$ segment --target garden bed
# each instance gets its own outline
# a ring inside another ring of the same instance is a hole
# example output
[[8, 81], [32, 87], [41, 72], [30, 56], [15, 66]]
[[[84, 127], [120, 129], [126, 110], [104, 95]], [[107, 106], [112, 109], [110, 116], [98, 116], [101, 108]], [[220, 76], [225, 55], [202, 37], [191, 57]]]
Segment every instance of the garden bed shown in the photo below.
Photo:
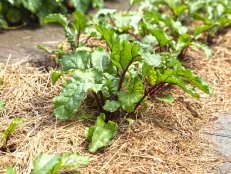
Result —
[[77, 152], [90, 156], [92, 159], [88, 166], [79, 169], [81, 173], [215, 173], [216, 167], [223, 163], [224, 158], [215, 150], [216, 148], [205, 139], [201, 131], [204, 126], [213, 122], [220, 113], [231, 113], [231, 67], [231, 30], [229, 29], [227, 33], [219, 36], [216, 44], [212, 45], [214, 54], [211, 59], [205, 58], [203, 53], [189, 49], [188, 52], [188, 57], [194, 57], [185, 63], [192, 68], [196, 73], [204, 78], [210, 85], [214, 94], [212, 97], [202, 93], [199, 100], [193, 99], [176, 87], [174, 87], [174, 96], [177, 100], [172, 104], [168, 104], [157, 101], [152, 101], [148, 103], [147, 110], [141, 114], [137, 114], [134, 123], [130, 126], [123, 122], [119, 126], [119, 131], [111, 146], [104, 148], [99, 153], [91, 155], [87, 152], [87, 145], [83, 135], [85, 127], [89, 126], [89, 122], [83, 121], [62, 122], [55, 119], [53, 115], [53, 109], [52, 100], [61, 88], [61, 82], [52, 87], [49, 77], [49, 73], [33, 66], [25, 61], [18, 62], [10, 65], [2, 66], [3, 70], [0, 73], [4, 80], [3, 84], [0, 88], [0, 99], [6, 102], [6, 108], [0, 118], [0, 125], [1, 131], [9, 124], [12, 118], [23, 118], [24, 122], [18, 129], [9, 142], [16, 144], [16, 150], [11, 153], [0, 152], [0, 173], [4, 171], [4, 166], [9, 165], [15, 165], [18, 173], [30, 173], [33, 161], [38, 154], [44, 152], [48, 153]]

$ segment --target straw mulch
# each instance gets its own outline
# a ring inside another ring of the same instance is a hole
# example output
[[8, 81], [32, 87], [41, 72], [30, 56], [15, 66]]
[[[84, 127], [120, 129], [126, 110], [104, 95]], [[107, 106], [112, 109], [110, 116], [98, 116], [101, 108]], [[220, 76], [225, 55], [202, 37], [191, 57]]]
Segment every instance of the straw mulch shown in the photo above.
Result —
[[211, 96], [201, 93], [201, 100], [195, 100], [176, 87], [168, 90], [174, 94], [176, 101], [171, 104], [167, 104], [157, 101], [152, 101], [148, 103], [147, 111], [134, 117], [135, 121], [133, 125], [120, 124], [118, 134], [111, 145], [96, 154], [92, 155], [87, 152], [87, 144], [84, 138], [84, 128], [90, 124], [85, 121], [81, 121], [61, 122], [55, 119], [52, 114], [53, 107], [52, 100], [61, 88], [60, 84], [53, 86], [50, 84], [49, 74], [28, 64], [20, 63], [9, 65], [1, 71], [1, 76], [4, 80], [4, 84], [0, 88], [0, 99], [6, 102], [6, 108], [0, 117], [0, 131], [7, 127], [12, 118], [20, 117], [25, 121], [11, 138], [9, 143], [16, 143], [17, 149], [12, 153], [0, 153], [0, 172], [4, 173], [4, 166], [11, 164], [15, 166], [19, 174], [25, 174], [30, 173], [33, 161], [38, 154], [44, 152], [48, 153], [79, 152], [83, 154], [91, 156], [92, 160], [88, 166], [79, 169], [81, 173], [139, 173], [143, 173], [147, 174], [152, 173], [193, 173], [217, 173], [217, 167], [223, 162], [224, 158], [216, 150], [215, 146], [211, 144], [209, 139], [204, 136], [202, 129], [207, 125], [211, 125], [217, 116], [222, 116], [223, 113], [231, 113], [231, 36], [231, 29], [228, 32], [218, 37], [217, 44], [213, 45], [214, 54], [213, 58], [208, 59], [200, 52], [193, 50], [189, 50], [188, 55], [192, 57], [187, 63], [187, 66], [192, 66], [196, 73], [203, 77], [211, 85], [214, 95]]

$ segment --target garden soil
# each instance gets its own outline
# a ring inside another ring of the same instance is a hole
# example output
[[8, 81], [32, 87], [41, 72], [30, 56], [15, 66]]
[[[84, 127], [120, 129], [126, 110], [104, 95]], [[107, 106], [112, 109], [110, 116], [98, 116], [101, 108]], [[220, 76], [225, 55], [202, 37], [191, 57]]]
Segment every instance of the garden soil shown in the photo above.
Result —
[[26, 58], [14, 63], [10, 63], [10, 56], [6, 63], [0, 65], [0, 76], [3, 80], [3, 84], [0, 87], [0, 99], [6, 103], [6, 107], [0, 116], [0, 131], [3, 131], [10, 123], [13, 118], [23, 118], [24, 121], [10, 138], [9, 144], [13, 144], [15, 148], [13, 152], [0, 152], [0, 173], [4, 173], [4, 166], [10, 165], [15, 166], [19, 174], [29, 174], [33, 166], [33, 161], [38, 154], [43, 153], [54, 153], [77, 152], [91, 157], [91, 161], [88, 166], [79, 168], [80, 173], [119, 174], [132, 173], [136, 174], [165, 173], [177, 174], [184, 173], [200, 174], [209, 173], [219, 173], [218, 168], [228, 160], [218, 151], [216, 146], [211, 139], [206, 136], [205, 127], [213, 125], [218, 118], [224, 114], [231, 114], [231, 29], [216, 38], [216, 43], [211, 46], [213, 50], [213, 57], [208, 59], [204, 54], [197, 50], [189, 49], [187, 53], [187, 57], [186, 66], [193, 68], [193, 70], [210, 84], [213, 92], [212, 97], [201, 92], [201, 98], [198, 100], [192, 98], [176, 87], [169, 88], [166, 92], [172, 93], [176, 99], [174, 103], [168, 104], [155, 100], [149, 102], [146, 111], [133, 116], [134, 122], [131, 126], [124, 121], [120, 121], [117, 135], [111, 145], [94, 154], [87, 153], [87, 143], [84, 137], [85, 126], [89, 126], [94, 122], [81, 120], [73, 121], [62, 121], [56, 120], [52, 113], [53, 111], [52, 99], [62, 88], [62, 79], [54, 86], [51, 85], [49, 74], [46, 70], [41, 67], [37, 67], [32, 64], [28, 63]]

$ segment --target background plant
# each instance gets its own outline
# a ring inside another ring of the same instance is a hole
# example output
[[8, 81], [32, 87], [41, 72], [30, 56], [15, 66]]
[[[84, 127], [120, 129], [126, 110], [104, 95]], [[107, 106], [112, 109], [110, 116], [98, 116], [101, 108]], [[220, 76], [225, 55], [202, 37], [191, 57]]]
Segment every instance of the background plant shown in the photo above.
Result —
[[17, 26], [23, 24], [31, 23], [33, 21], [37, 22], [41, 25], [43, 20], [47, 15], [54, 13], [59, 13], [66, 14], [69, 12], [73, 11], [75, 9], [80, 11], [84, 13], [88, 10], [89, 7], [100, 8], [102, 8], [104, 4], [102, 0], [28, 0], [2, 0], [0, 3], [0, 28], [9, 28], [9, 26]]

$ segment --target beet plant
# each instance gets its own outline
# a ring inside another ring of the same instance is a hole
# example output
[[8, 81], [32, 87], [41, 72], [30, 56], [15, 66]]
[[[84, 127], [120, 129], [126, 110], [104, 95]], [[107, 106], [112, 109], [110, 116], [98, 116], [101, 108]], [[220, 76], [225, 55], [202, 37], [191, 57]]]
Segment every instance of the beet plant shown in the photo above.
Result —
[[[100, 47], [94, 48], [85, 46], [81, 46], [61, 57], [58, 62], [62, 70], [58, 75], [67, 74], [72, 77], [64, 83], [64, 87], [58, 96], [54, 98], [54, 114], [58, 119], [63, 120], [71, 119], [75, 113], [79, 111], [85, 99], [89, 96], [93, 96], [97, 105], [97, 113], [102, 115], [98, 117], [96, 125], [88, 129], [87, 133], [87, 139], [91, 141], [89, 148], [89, 152], [94, 152], [99, 148], [108, 144], [115, 134], [116, 128], [116, 123], [111, 121], [121, 117], [125, 113], [131, 113], [136, 112], [137, 108], [145, 102], [149, 96], [154, 96], [167, 84], [177, 85], [192, 96], [198, 98], [199, 96], [193, 87], [196, 87], [207, 93], [210, 93], [209, 86], [190, 70], [183, 67], [179, 60], [170, 52], [154, 52], [153, 50], [147, 51], [143, 49], [137, 41], [130, 41], [120, 35], [111, 27], [103, 23], [99, 23], [94, 26], [102, 43], [106, 43], [106, 47]], [[53, 81], [57, 80], [57, 75]]]
[[[161, 98], [157, 94], [164, 90], [166, 86], [173, 85], [177, 86], [193, 97], [199, 98], [197, 89], [211, 95], [209, 85], [189, 69], [184, 67], [181, 62], [185, 56], [188, 47], [195, 47], [203, 50], [208, 58], [211, 56], [211, 51], [208, 46], [200, 42], [199, 36], [206, 31], [202, 26], [193, 28], [184, 22], [185, 18], [193, 19], [190, 1], [184, 1], [185, 5], [180, 5], [180, 1], [145, 1], [133, 0], [130, 7], [127, 12], [116, 12], [116, 10], [105, 9], [101, 10], [91, 19], [87, 18], [81, 12], [74, 12], [72, 22], [62, 15], [58, 14], [51, 15], [45, 18], [45, 23], [56, 22], [60, 23], [64, 28], [65, 34], [71, 48], [65, 52], [58, 56], [57, 62], [60, 68], [59, 71], [53, 72], [51, 76], [53, 84], [62, 76], [66, 76], [69, 78], [64, 83], [63, 88], [59, 95], [54, 98], [54, 115], [61, 120], [67, 120], [75, 118], [84, 113], [90, 113], [93, 115], [98, 116], [95, 125], [87, 128], [85, 134], [87, 139], [90, 143], [88, 149], [91, 153], [95, 153], [99, 149], [109, 144], [116, 134], [117, 126], [116, 122], [127, 114], [132, 114], [139, 111], [139, 108], [145, 105], [146, 101], [151, 98], [155, 98], [165, 102], [173, 102], [174, 98], [169, 94]], [[87, 104], [90, 101], [95, 106], [89, 110], [83, 110], [82, 106]], [[136, 3], [140, 3], [140, 10], [136, 11], [131, 10]], [[92, 37], [97, 41], [98, 45], [93, 45], [87, 41]], [[87, 35], [85, 42], [80, 40], [82, 34]], [[227, 9], [224, 14], [229, 18]], [[203, 16], [203, 11], [197, 10]], [[166, 10], [165, 6], [171, 11]], [[227, 19], [225, 26], [228, 25]]]

